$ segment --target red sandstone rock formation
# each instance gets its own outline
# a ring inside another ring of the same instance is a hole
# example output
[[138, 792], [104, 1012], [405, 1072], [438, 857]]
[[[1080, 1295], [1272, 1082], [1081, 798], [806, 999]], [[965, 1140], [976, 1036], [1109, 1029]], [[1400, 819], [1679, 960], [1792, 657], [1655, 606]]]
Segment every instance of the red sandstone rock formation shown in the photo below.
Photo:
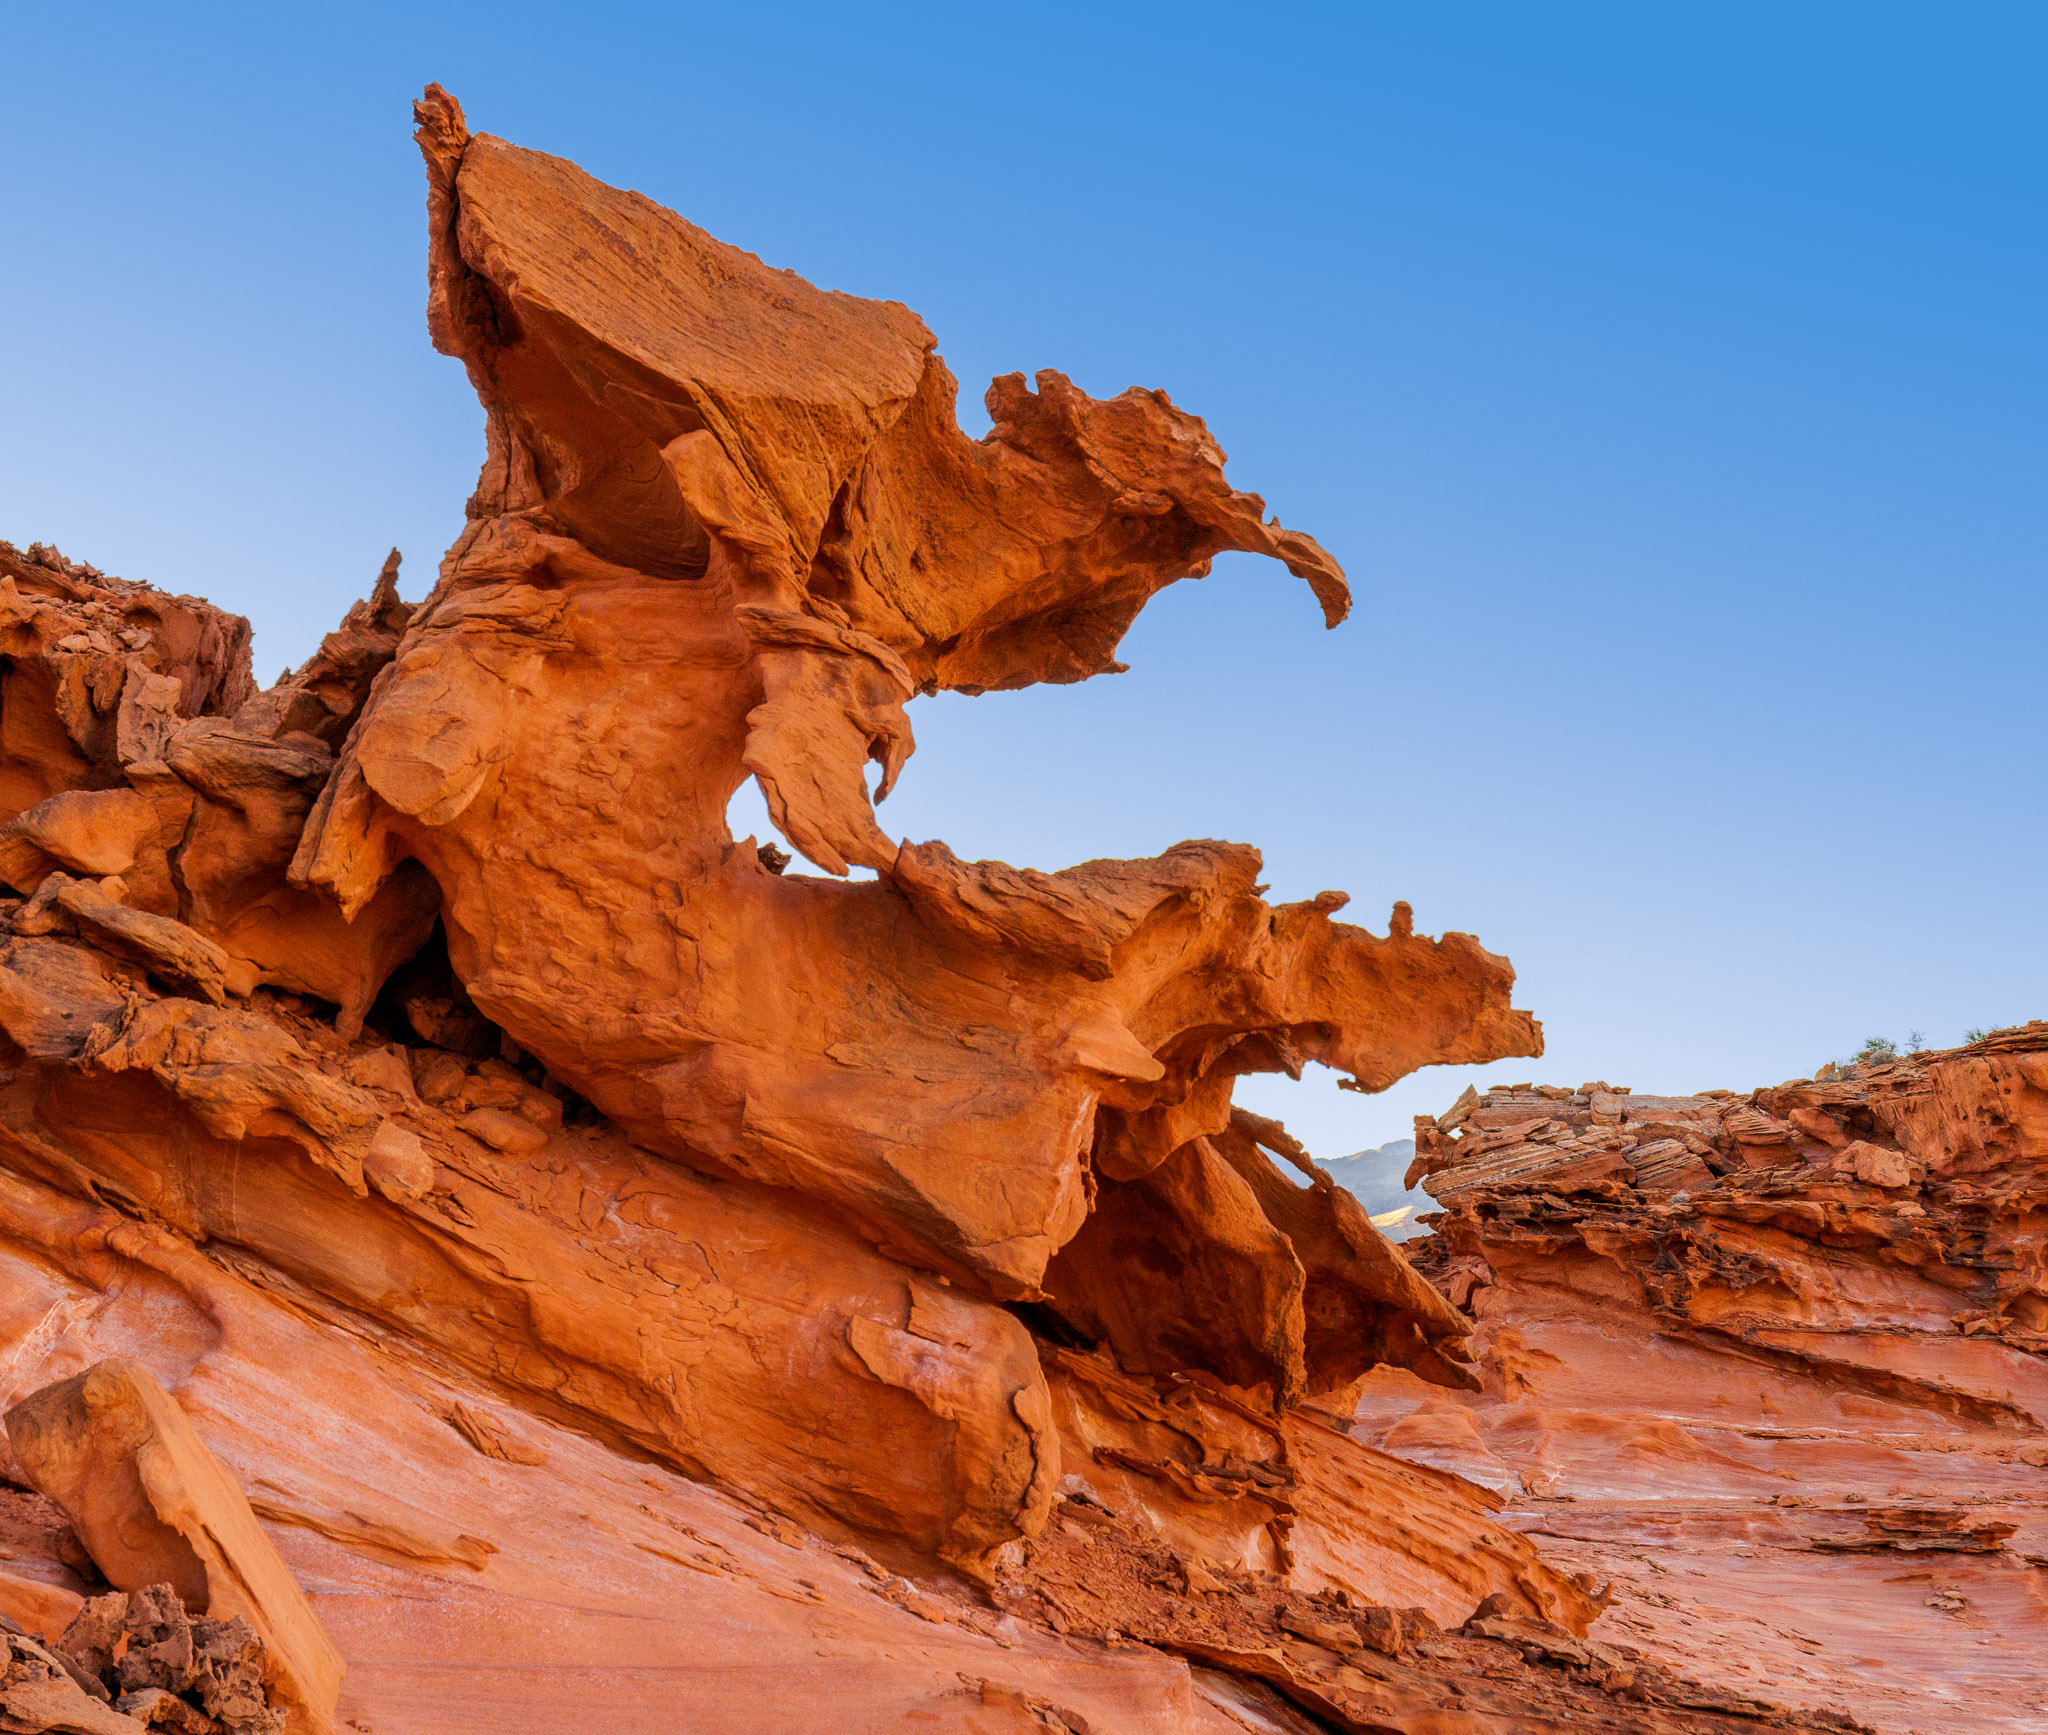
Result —
[[[164, 1676], [127, 1672], [122, 1684], [131, 1691], [172, 1692], [190, 1687], [191, 1637], [181, 1624], [187, 1608], [236, 1633], [224, 1634], [223, 1676], [206, 1695], [209, 1713], [237, 1726], [228, 1735], [331, 1735], [343, 1664], [237, 1487], [155, 1379], [137, 1363], [116, 1357], [30, 1395], [6, 1413], [6, 1431], [15, 1462], [64, 1513], [95, 1563], [120, 1592], [161, 1602], [172, 1631]], [[116, 1594], [80, 1616], [106, 1637], [94, 1648], [115, 1651], [112, 1634], [133, 1622], [134, 1609]], [[67, 1628], [64, 1648], [84, 1662], [76, 1631]]]
[[1617, 1600], [1598, 1627], [1672, 1667], [1702, 1668], [1788, 1703], [1839, 1707], [1882, 1729], [2008, 1730], [2048, 1726], [2048, 1265], [2048, 1025], [2034, 1024], [1952, 1051], [1875, 1063], [1755, 1092], [1656, 1098], [1601, 1084], [1470, 1091], [1446, 1116], [1418, 1121], [1416, 1168], [1445, 1204], [1433, 1235], [1406, 1250], [1475, 1321], [1484, 1389], [1452, 1397], [1385, 1368], [1370, 1378], [1351, 1431], [1382, 1449], [1477, 1480], [1509, 1498], [1503, 1517], [1556, 1560], [1613, 1583]]
[[[431, 332], [467, 366], [487, 411], [488, 453], [468, 524], [423, 605], [398, 600], [395, 560], [306, 667], [256, 692], [243, 622], [34, 550], [0, 546], [0, 876], [21, 895], [0, 905], [0, 1400], [13, 1405], [0, 1611], [11, 1619], [0, 1728], [214, 1717], [203, 1682], [147, 1658], [197, 1645], [247, 1686], [256, 1653], [200, 1622], [242, 1615], [268, 1661], [270, 1711], [318, 1721], [341, 1657], [340, 1719], [365, 1731], [960, 1729], [1537, 1731], [1840, 1727], [1716, 1683], [1710, 1658], [1592, 1635], [1613, 1563], [1533, 1541], [1521, 1509], [1418, 1456], [1406, 1416], [1379, 1450], [1345, 1422], [1358, 1390], [1443, 1393], [1425, 1416], [1489, 1414], [1505, 1328], [1464, 1313], [1493, 1243], [1449, 1237], [1460, 1278], [1433, 1289], [1274, 1123], [1232, 1108], [1234, 1077], [1321, 1062], [1376, 1090], [1418, 1066], [1541, 1052], [1506, 965], [1466, 936], [1418, 937], [1399, 904], [1384, 938], [1333, 919], [1344, 898], [1266, 906], [1254, 850], [1217, 842], [1042, 874], [885, 836], [872, 805], [906, 768], [913, 697], [1091, 676], [1149, 596], [1229, 548], [1280, 558], [1340, 621], [1348, 594], [1331, 558], [1229, 485], [1207, 429], [1154, 392], [1095, 402], [1054, 373], [992, 385], [990, 437], [967, 441], [931, 337], [905, 308], [821, 292], [559, 162], [469, 131], [437, 89], [419, 109], [430, 183]], [[1996, 1527], [1886, 1514], [1853, 1547], [2002, 1546]], [[814, 876], [724, 826], [728, 799], [749, 775]], [[109, 1668], [148, 1704], [79, 1712]], [[1883, 1187], [1887, 1147], [1863, 1129], [1849, 1170]], [[1979, 1337], [2040, 1324], [2015, 1287]], [[1605, 1131], [1573, 1145], [1623, 1186]]]
[[[421, 109], [432, 209], [432, 332], [467, 365], [488, 413], [490, 454], [462, 535], [356, 727], [298, 849], [291, 876], [355, 916], [419, 862], [439, 885], [450, 960], [477, 1007], [638, 1143], [697, 1169], [816, 1198], [908, 1262], [998, 1300], [1038, 1300], [1097, 1274], [1047, 1275], [1091, 1214], [1161, 1213], [1194, 1239], [1212, 1235], [1209, 1193], [1257, 1213], [1203, 1140], [1227, 1126], [1232, 1076], [1323, 1061], [1378, 1089], [1419, 1064], [1535, 1049], [1534, 1021], [1509, 1009], [1507, 967], [1464, 937], [1375, 936], [1330, 920], [1342, 897], [1272, 911], [1258, 898], [1255, 850], [1200, 841], [1148, 862], [1095, 862], [1054, 875], [957, 860], [942, 844], [895, 844], [879, 830], [862, 772], [874, 760], [884, 797], [913, 750], [905, 704], [918, 692], [1072, 681], [1111, 667], [1114, 643], [1147, 597], [1232, 546], [1276, 554], [1313, 584], [1333, 624], [1349, 604], [1338, 568], [1310, 539], [1263, 522], [1259, 499], [1231, 491], [1206, 428], [1153, 392], [1096, 403], [1055, 374], [991, 387], [992, 435], [972, 443], [953, 424], [954, 383], [907, 309], [817, 291], [558, 161], [468, 133], [452, 102], [435, 92]], [[849, 885], [777, 873], [725, 830], [728, 799], [751, 773], [790, 843], [833, 876], [858, 862], [883, 878]], [[1290, 1395], [1307, 1376], [1284, 1347], [1246, 1349]]]

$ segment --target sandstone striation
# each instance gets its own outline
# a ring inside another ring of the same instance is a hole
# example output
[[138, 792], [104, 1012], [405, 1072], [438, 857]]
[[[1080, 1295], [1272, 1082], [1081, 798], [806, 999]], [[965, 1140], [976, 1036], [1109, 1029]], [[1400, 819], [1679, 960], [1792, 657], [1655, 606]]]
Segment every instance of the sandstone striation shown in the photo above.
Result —
[[197, 1639], [198, 1655], [221, 1666], [197, 1683], [208, 1714], [233, 1726], [227, 1735], [270, 1735], [281, 1728], [299, 1735], [330, 1735], [344, 1665], [239, 1490], [150, 1372], [126, 1358], [112, 1358], [28, 1396], [6, 1413], [6, 1431], [15, 1462], [35, 1486], [63, 1510], [95, 1564], [121, 1592], [87, 1605], [66, 1633], [66, 1650], [78, 1656], [80, 1623], [104, 1635], [93, 1643], [114, 1661], [113, 1634], [134, 1628], [144, 1601], [152, 1604], [146, 1622], [167, 1632], [148, 1643], [162, 1648], [163, 1669], [121, 1671], [129, 1692], [193, 1690], [193, 1638], [185, 1611], [196, 1611], [214, 1624]]
[[1612, 1582], [1618, 1599], [1600, 1626], [1676, 1668], [1714, 1660], [1725, 1675], [1790, 1703], [1842, 1708], [1880, 1728], [2008, 1729], [2048, 1727], [2048, 1264], [2048, 1024], [2029, 1024], [1955, 1050], [1860, 1064], [1764, 1090], [1660, 1098], [1602, 1084], [1471, 1090], [1445, 1115], [1418, 1121], [1415, 1167], [1444, 1203], [1432, 1235], [1405, 1250], [1474, 1321], [1483, 1389], [1453, 1397], [1385, 1368], [1370, 1377], [1351, 1426], [1355, 1438], [1494, 1487], [1515, 1530], [1543, 1540], [1545, 1557]]
[[[1255, 849], [1215, 840], [1042, 873], [886, 835], [877, 808], [912, 756], [911, 701], [1101, 674], [1145, 601], [1227, 550], [1277, 558], [1339, 623], [1349, 596], [1335, 561], [1231, 484], [1207, 428], [1156, 391], [1095, 401], [1054, 372], [993, 382], [988, 437], [968, 440], [931, 333], [905, 308], [822, 291], [564, 163], [471, 131], [436, 87], [417, 108], [429, 186], [430, 333], [465, 366], [486, 412], [487, 454], [465, 527], [419, 606], [399, 599], [397, 554], [307, 664], [258, 690], [244, 622], [35, 548], [0, 553], [0, 1145], [0, 1404], [9, 1405], [0, 1610], [11, 1622], [0, 1728], [451, 1730], [1413, 1731], [1848, 1729], [1837, 1702], [1745, 1682], [1635, 1616], [1615, 1549], [1530, 1521], [1540, 1470], [1454, 1450], [1511, 1408], [1517, 1275], [1575, 1260], [1642, 1304], [1553, 1352], [1585, 1369], [1683, 1329], [1709, 1353], [1915, 1415], [2028, 1464], [2040, 1259], [2007, 1145], [1982, 1132], [2023, 1087], [1885, 1094], [1867, 1081], [1683, 1105], [1571, 1092], [1468, 1103], [1417, 1140], [1449, 1215], [1414, 1266], [1278, 1124], [1232, 1104], [1238, 1075], [1327, 1065], [1370, 1092], [1419, 1067], [1541, 1053], [1507, 964], [1468, 936], [1344, 924], [1342, 894], [1269, 906]], [[1835, 1571], [1928, 1554], [2011, 1567], [2020, 1519], [1901, 1499], [1813, 1533]], [[1970, 1353], [1870, 1334], [1868, 1264], [1921, 1311], [1966, 1288]], [[791, 850], [729, 835], [727, 804], [752, 777]], [[1757, 1277], [1766, 1254], [1808, 1274], [1792, 1303]]]

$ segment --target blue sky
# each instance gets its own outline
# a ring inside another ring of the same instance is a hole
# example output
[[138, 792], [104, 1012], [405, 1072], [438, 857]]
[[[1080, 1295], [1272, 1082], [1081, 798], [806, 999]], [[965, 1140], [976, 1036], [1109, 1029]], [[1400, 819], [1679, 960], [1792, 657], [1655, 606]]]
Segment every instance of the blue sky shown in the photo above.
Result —
[[1394, 898], [1511, 956], [1551, 1042], [1545, 1060], [1424, 1073], [1376, 1099], [1276, 1079], [1240, 1091], [1330, 1156], [1397, 1137], [1473, 1079], [1744, 1087], [1808, 1071], [1876, 1033], [1933, 1040], [2048, 1013], [2048, 586], [2047, 10], [2028, 3], [1399, 4], [1395, 6], [692, 6], [6, 7], [0, 21], [9, 106], [0, 179], [0, 530], [249, 614], [264, 679], [307, 653], [398, 543], [416, 597], [455, 530], [480, 457], [480, 417], [460, 369], [425, 340], [422, 187], [407, 105], [429, 77], [457, 92], [476, 127], [567, 156], [826, 286], [909, 302], [935, 330], [972, 416], [991, 373], [1055, 365], [1098, 394], [1156, 385], [1210, 421], [1238, 481], [1347, 564], [1359, 606], [1334, 634], [1280, 568], [1237, 556], [1158, 600], [1124, 645], [1131, 672], [1081, 686], [915, 705], [920, 751], [882, 815], [890, 831], [1043, 868], [1214, 835], [1260, 844], [1278, 898], [1343, 887], [1375, 927]]

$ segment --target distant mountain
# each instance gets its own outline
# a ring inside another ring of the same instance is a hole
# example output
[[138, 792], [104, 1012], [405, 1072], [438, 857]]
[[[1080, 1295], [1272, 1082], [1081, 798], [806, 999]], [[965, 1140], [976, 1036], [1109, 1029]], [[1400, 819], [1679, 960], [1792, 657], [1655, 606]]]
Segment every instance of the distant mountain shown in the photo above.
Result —
[[1356, 1197], [1390, 1240], [1402, 1241], [1426, 1231], [1414, 1219], [1420, 1213], [1437, 1209], [1437, 1202], [1420, 1188], [1406, 1190], [1401, 1183], [1416, 1150], [1413, 1139], [1402, 1139], [1341, 1158], [1318, 1162], [1318, 1166]]

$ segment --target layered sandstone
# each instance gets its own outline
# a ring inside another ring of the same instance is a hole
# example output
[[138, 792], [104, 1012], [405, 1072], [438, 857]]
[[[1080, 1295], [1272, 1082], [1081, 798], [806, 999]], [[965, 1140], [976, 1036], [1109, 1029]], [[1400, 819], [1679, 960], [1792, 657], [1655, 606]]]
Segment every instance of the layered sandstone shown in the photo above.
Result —
[[[1, 1717], [51, 1730], [112, 1676], [162, 1728], [216, 1715], [204, 1670], [141, 1680], [163, 1646], [239, 1669], [235, 1716], [376, 1731], [959, 1729], [1482, 1732], [1843, 1727], [1827, 1705], [1784, 1711], [1646, 1632], [1616, 1643], [1606, 1557], [1542, 1538], [1490, 1480], [1424, 1464], [1408, 1414], [1377, 1444], [1350, 1417], [1362, 1388], [1428, 1417], [1490, 1414], [1506, 1327], [1471, 1302], [1499, 1237], [1448, 1230], [1421, 1275], [1279, 1125], [1232, 1105], [1236, 1076], [1322, 1064], [1375, 1091], [1417, 1067], [1541, 1052], [1506, 963], [1466, 935], [1420, 936], [1398, 903], [1383, 935], [1337, 920], [1342, 894], [1268, 906], [1250, 847], [1198, 839], [1150, 860], [1025, 870], [886, 835], [875, 808], [910, 760], [913, 698], [1091, 677], [1149, 597], [1230, 549], [1278, 558], [1340, 622], [1349, 599], [1336, 562], [1230, 484], [1207, 428], [1156, 391], [1096, 401], [1053, 372], [991, 385], [991, 435], [966, 439], [931, 334], [905, 308], [821, 291], [559, 161], [471, 132], [433, 89], [418, 109], [429, 180], [431, 334], [465, 365], [487, 413], [487, 456], [466, 526], [421, 605], [399, 599], [396, 556], [307, 665], [258, 691], [244, 622], [33, 548], [0, 548], [0, 1033], [0, 1402], [12, 1407], [0, 1519]], [[1555, 1114], [1611, 1203], [1636, 1184], [1592, 1099]], [[728, 834], [727, 802], [749, 776], [797, 854]], [[2040, 1322], [2014, 1287], [1971, 1339], [2020, 1356]], [[1554, 1159], [1561, 1134], [1499, 1123]]]
[[[1080, 1656], [1016, 1602], [1056, 1501], [1093, 1484], [1157, 1545], [1305, 1596], [1388, 1590], [1452, 1625], [1488, 1595], [1523, 1618], [1583, 1627], [1592, 1603], [1475, 1499], [1299, 1420], [1299, 1403], [1389, 1359], [1431, 1381], [1468, 1385], [1464, 1321], [1383, 1242], [1346, 1194], [1282, 1178], [1303, 1156], [1279, 1127], [1232, 1110], [1235, 1075], [1322, 1061], [1377, 1089], [1416, 1065], [1538, 1049], [1505, 964], [1464, 936], [1375, 935], [1332, 919], [1343, 898], [1267, 907], [1254, 850], [1220, 842], [1047, 874], [887, 839], [872, 810], [909, 758], [912, 697], [1095, 674], [1147, 597], [1230, 547], [1278, 556], [1342, 619], [1347, 597], [1335, 562], [1230, 486], [1204, 427], [1154, 392], [1097, 403], [1054, 375], [996, 382], [990, 439], [966, 440], [929, 333], [904, 308], [822, 293], [558, 162], [470, 133], [434, 92], [421, 109], [430, 187], [433, 330], [483, 396], [491, 449], [465, 532], [420, 608], [398, 600], [395, 559], [312, 662], [259, 692], [242, 622], [34, 549], [4, 549], [7, 941], [0, 950], [0, 1214], [14, 1476], [58, 1502], [76, 1538], [17, 1552], [9, 1604], [50, 1638], [96, 1576], [168, 1578], [196, 1616], [210, 1597], [174, 1545], [146, 1572], [128, 1558], [165, 1509], [103, 1524], [101, 1493], [186, 1435], [220, 1458], [350, 1664], [341, 1711], [381, 1726], [559, 1728], [563, 1708], [527, 1675], [602, 1644], [614, 1665], [583, 1688], [582, 1721], [737, 1728], [689, 1679], [645, 1674], [711, 1625], [699, 1591], [766, 1599], [707, 1679], [759, 1661], [778, 1675], [759, 1727], [809, 1727], [827, 1702], [982, 1726], [1051, 1692], [1162, 1728], [1214, 1719], [1184, 1662]], [[748, 775], [818, 878], [725, 829], [727, 800]], [[823, 1623], [842, 1630], [850, 1667], [792, 1677]], [[273, 1657], [317, 1656], [307, 1640], [265, 1629]]]
[[1497, 1087], [1418, 1123], [1415, 1169], [1444, 1203], [1433, 1234], [1406, 1251], [1475, 1322], [1482, 1391], [1433, 1393], [1390, 1369], [1374, 1374], [1352, 1422], [1353, 1437], [1491, 1486], [1509, 1501], [1502, 1515], [1554, 1560], [1612, 1581], [1618, 1599], [1599, 1627], [1675, 1667], [1714, 1665], [1722, 1678], [1791, 1703], [1844, 1708], [1878, 1728], [2009, 1730], [2048, 1727], [2048, 1267], [2048, 1024], [2029, 1024], [1954, 1050], [1861, 1064], [1745, 1094], [1649, 1096], [1606, 1085]]
[[[117, 1590], [82, 1609], [59, 1642], [94, 1675], [123, 1660], [118, 1682], [130, 1692], [190, 1693], [195, 1642], [187, 1610], [214, 1624], [197, 1638], [196, 1654], [221, 1664], [197, 1683], [205, 1714], [224, 1724], [222, 1735], [332, 1735], [343, 1664], [237, 1486], [149, 1371], [126, 1358], [111, 1358], [27, 1396], [6, 1414], [6, 1433], [17, 1466], [64, 1512], [91, 1559]], [[125, 1658], [147, 1652], [148, 1667], [129, 1668]]]

